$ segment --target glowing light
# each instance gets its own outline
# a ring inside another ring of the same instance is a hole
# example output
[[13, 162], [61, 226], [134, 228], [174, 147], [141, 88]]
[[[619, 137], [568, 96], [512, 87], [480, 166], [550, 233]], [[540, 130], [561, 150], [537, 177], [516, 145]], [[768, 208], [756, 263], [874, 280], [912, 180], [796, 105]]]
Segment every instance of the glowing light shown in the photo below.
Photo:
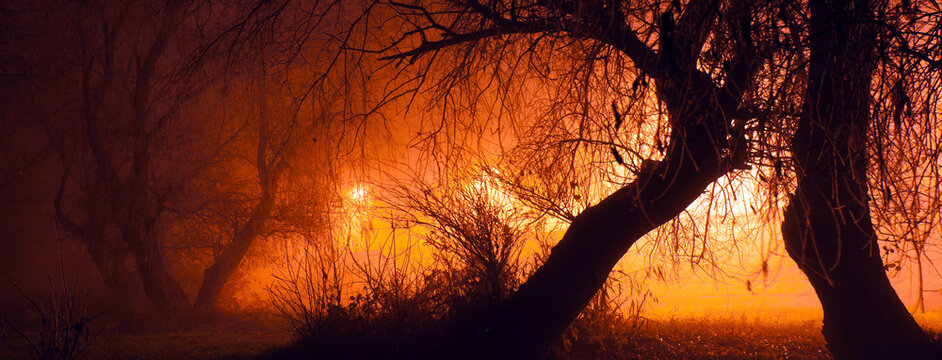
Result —
[[356, 185], [347, 191], [347, 196], [350, 202], [354, 205], [359, 206], [363, 206], [368, 205], [369, 199], [369, 191], [365, 186], [361, 185]]
[[481, 173], [475, 181], [470, 185], [473, 192], [482, 194], [486, 196], [488, 201], [495, 205], [498, 205], [505, 209], [510, 209], [519, 205], [511, 194], [507, 193], [498, 179], [491, 174], [500, 175], [499, 171], [495, 169], [490, 169]]

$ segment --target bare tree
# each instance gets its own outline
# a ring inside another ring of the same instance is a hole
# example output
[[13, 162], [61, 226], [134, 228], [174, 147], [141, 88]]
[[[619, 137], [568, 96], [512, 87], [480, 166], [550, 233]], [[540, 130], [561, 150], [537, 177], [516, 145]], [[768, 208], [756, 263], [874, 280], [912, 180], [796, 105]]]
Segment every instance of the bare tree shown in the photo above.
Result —
[[[154, 186], [153, 177], [158, 141], [167, 123], [172, 120], [181, 103], [160, 103], [154, 93], [158, 87], [166, 85], [167, 72], [162, 71], [161, 64], [167, 61], [171, 40], [186, 11], [186, 3], [169, 1], [165, 6], [145, 7], [112, 7], [99, 3], [63, 5], [75, 14], [69, 18], [78, 48], [73, 50], [79, 64], [78, 97], [80, 102], [77, 107], [83, 136], [81, 143], [88, 149], [89, 169], [85, 174], [99, 191], [88, 200], [96, 200], [85, 216], [86, 220], [112, 223], [125, 249], [134, 257], [134, 263], [147, 295], [161, 311], [168, 314], [187, 306], [188, 302], [183, 291], [170, 275], [157, 240], [160, 209], [166, 204], [169, 184]], [[155, 20], [156, 31], [132, 45], [124, 41], [124, 36], [133, 34], [134, 19], [148, 17], [148, 10], [156, 10], [160, 14]], [[109, 238], [101, 235], [101, 226], [94, 226], [96, 234], [80, 237], [91, 245]], [[60, 220], [70, 231], [84, 227], [60, 211]], [[178, 101], [186, 98], [185, 90]]]
[[[305, 138], [297, 127], [297, 112], [293, 112], [291, 108], [285, 109], [272, 109], [268, 99], [273, 95], [285, 95], [267, 84], [269, 80], [264, 60], [260, 60], [262, 69], [255, 79], [256, 84], [255, 93], [256, 97], [255, 124], [257, 131], [255, 153], [255, 165], [260, 191], [258, 202], [252, 207], [247, 218], [239, 223], [232, 239], [222, 252], [216, 254], [214, 262], [204, 273], [203, 281], [196, 296], [195, 305], [203, 309], [213, 309], [225, 283], [245, 256], [253, 242], [259, 237], [265, 235], [265, 226], [275, 209], [279, 191], [279, 182], [288, 165], [290, 159], [297, 151], [299, 138]], [[260, 50], [260, 55], [266, 54]]]
[[[895, 264], [884, 265], [871, 213], [871, 206], [883, 213], [877, 219], [903, 218], [908, 230], [897, 235], [913, 245], [917, 259], [921, 259], [926, 233], [920, 222], [934, 220], [921, 214], [920, 207], [932, 202], [932, 192], [925, 192], [921, 181], [936, 164], [928, 165], [921, 161], [920, 154], [937, 151], [935, 135], [907, 141], [911, 134], [937, 127], [938, 115], [930, 110], [923, 116], [903, 116], [910, 94], [925, 100], [927, 95], [905, 88], [907, 79], [922, 79], [930, 87], [939, 74], [931, 68], [889, 75], [886, 69], [899, 70], [902, 63], [934, 61], [921, 53], [937, 46], [939, 38], [923, 38], [912, 43], [904, 36], [913, 24], [893, 23], [894, 13], [909, 17], [924, 10], [928, 20], [916, 33], [938, 25], [938, 6], [935, 12], [882, 2], [814, 2], [810, 4], [809, 37], [808, 85], [802, 114], [791, 146], [798, 177], [798, 187], [785, 214], [782, 230], [788, 252], [809, 278], [821, 301], [825, 313], [823, 333], [835, 358], [863, 358], [875, 356], [930, 356], [927, 338], [902, 303], [887, 278], [885, 270]], [[872, 92], [875, 74], [882, 74], [877, 81], [887, 84], [889, 103], [871, 104], [881, 94]], [[886, 150], [899, 140], [906, 141], [911, 148]], [[889, 230], [900, 225], [894, 221], [885, 221], [882, 227]], [[916, 129], [907, 131], [900, 126], [904, 123]], [[893, 127], [898, 134], [887, 134]], [[891, 195], [891, 186], [898, 190]]]
[[[757, 177], [767, 181], [769, 205], [776, 206], [783, 193], [797, 188], [783, 226], [790, 255], [806, 269], [826, 308], [825, 334], [836, 356], [845, 357], [879, 348], [925, 343], [925, 336], [907, 313], [886, 278], [869, 215], [866, 154], [869, 144], [870, 74], [879, 62], [876, 53], [889, 49], [878, 44], [874, 22], [895, 30], [896, 25], [883, 22], [886, 4], [855, 4], [844, 9], [828, 5], [779, 2], [701, 1], [661, 3], [517, 2], [393, 3], [383, 10], [412, 30], [401, 31], [387, 47], [364, 49], [384, 54], [384, 59], [415, 64], [423, 70], [440, 63], [443, 74], [420, 70], [417, 82], [431, 82], [443, 108], [439, 130], [428, 136], [433, 145], [438, 135], [448, 138], [452, 129], [471, 126], [457, 115], [476, 117], [481, 101], [495, 101], [502, 110], [490, 115], [516, 131], [547, 130], [538, 134], [564, 134], [559, 146], [610, 148], [611, 159], [628, 169], [614, 174], [624, 180], [623, 187], [603, 194], [583, 208], [542, 198], [538, 190], [531, 198], [573, 222], [544, 265], [519, 288], [495, 325], [494, 351], [510, 358], [538, 351], [573, 318], [599, 288], [614, 264], [638, 238], [678, 215], [716, 179], [734, 170], [758, 165]], [[512, 96], [546, 95], [554, 101], [539, 126], [517, 126]], [[615, 130], [625, 124], [642, 124], [635, 133], [650, 136], [649, 141], [631, 142], [598, 135], [600, 119], [607, 119]], [[921, 39], [893, 51], [934, 64], [931, 40]], [[894, 336], [867, 343], [872, 347], [849, 348], [852, 339], [880, 337], [882, 327], [894, 329]], [[640, 130], [650, 117], [639, 110], [655, 108], [654, 135]], [[874, 300], [844, 308], [853, 293]], [[873, 325], [857, 326], [869, 313], [883, 311]], [[836, 283], [863, 284], [850, 291], [831, 290]], [[487, 95], [489, 86], [501, 93], [496, 101]], [[849, 116], [860, 121], [837, 124], [836, 119]], [[797, 175], [790, 174], [789, 157], [794, 156]], [[560, 83], [530, 81], [558, 76]], [[834, 184], [840, 193], [826, 193], [827, 184]], [[629, 98], [627, 114], [619, 97]]]
[[[654, 85], [651, 90], [664, 110], [666, 140], [659, 153], [645, 160], [633, 180], [575, 216], [571, 225], [543, 265], [519, 289], [497, 317], [491, 346], [496, 355], [512, 358], [540, 351], [575, 318], [602, 285], [615, 264], [633, 243], [646, 233], [676, 216], [712, 182], [732, 169], [743, 167], [745, 158], [744, 117], [738, 119], [744, 96], [761, 62], [748, 29], [753, 10], [741, 4], [723, 7], [709, 1], [694, 2], [682, 8], [651, 6], [652, 13], [645, 17], [642, 8], [620, 3], [606, 4], [556, 2], [454, 3], [427, 6], [392, 3], [391, 9], [416, 26], [384, 51], [393, 52], [387, 58], [415, 61], [420, 55], [441, 56], [439, 51], [451, 47], [462, 49], [454, 69], [476, 68], [471, 61], [495, 61], [476, 52], [478, 44], [504, 44], [508, 47], [538, 48], [542, 41], [562, 36], [585, 48], [606, 50], [586, 56], [624, 58], [612, 71], [632, 74], [638, 83], [650, 80]], [[731, 45], [723, 49], [723, 64], [704, 72], [698, 64], [705, 43], [712, 34], [723, 34]], [[639, 31], [646, 36], [659, 34], [658, 44], [653, 45], [639, 37]], [[616, 124], [622, 121], [617, 113], [612, 115]], [[532, 57], [554, 55], [531, 53]], [[617, 152], [614, 160], [623, 161]]]
[[898, 273], [903, 266], [915, 263], [915, 275], [917, 285], [915, 311], [924, 312], [924, 293], [931, 290], [924, 289], [923, 277], [928, 274], [939, 274], [930, 254], [935, 252], [939, 245], [940, 218], [937, 209], [941, 206], [942, 196], [940, 192], [940, 139], [936, 134], [939, 125], [939, 77], [941, 68], [937, 58], [930, 55], [942, 46], [942, 38], [939, 34], [941, 9], [933, 3], [909, 3], [901, 2], [888, 4], [883, 22], [887, 22], [885, 51], [880, 52], [880, 65], [874, 73], [875, 92], [870, 132], [873, 139], [869, 147], [874, 160], [870, 164], [871, 203], [878, 233], [883, 241], [884, 265], [890, 273]]
[[[191, 308], [188, 297], [172, 275], [164, 250], [167, 230], [184, 215], [176, 212], [194, 180], [227, 153], [223, 148], [234, 145], [231, 135], [208, 136], [213, 127], [188, 117], [199, 116], [194, 100], [224, 76], [236, 76], [238, 71], [218, 71], [225, 66], [243, 70], [245, 44], [259, 36], [274, 33], [286, 3], [247, 2], [227, 5], [222, 11], [199, 1], [108, 2], [62, 3], [54, 1], [39, 3], [26, 10], [57, 17], [57, 26], [41, 36], [45, 42], [59, 45], [67, 60], [59, 64], [62, 75], [54, 87], [64, 95], [51, 103], [62, 104], [65, 117], [44, 119], [61, 160], [63, 173], [55, 202], [59, 222], [68, 232], [81, 239], [99, 267], [107, 285], [118, 293], [134, 289], [137, 277], [147, 297], [166, 316]], [[273, 199], [282, 144], [268, 141], [266, 133], [259, 142], [266, 192]], [[296, 47], [278, 47], [280, 59], [296, 57]], [[295, 37], [284, 37], [287, 43], [296, 43]], [[220, 140], [209, 145], [207, 138]]]

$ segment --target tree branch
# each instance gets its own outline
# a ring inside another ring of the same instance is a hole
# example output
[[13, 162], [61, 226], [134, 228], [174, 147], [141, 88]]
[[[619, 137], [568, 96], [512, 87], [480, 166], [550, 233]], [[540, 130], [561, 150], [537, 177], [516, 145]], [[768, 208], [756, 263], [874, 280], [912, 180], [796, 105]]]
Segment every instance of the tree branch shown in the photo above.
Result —
[[514, 34], [527, 34], [545, 32], [546, 29], [516, 25], [510, 26], [495, 27], [457, 35], [441, 40], [429, 41], [424, 39], [422, 44], [411, 50], [382, 57], [379, 60], [390, 60], [408, 58], [412, 64], [420, 55], [463, 43], [476, 41], [491, 37]]

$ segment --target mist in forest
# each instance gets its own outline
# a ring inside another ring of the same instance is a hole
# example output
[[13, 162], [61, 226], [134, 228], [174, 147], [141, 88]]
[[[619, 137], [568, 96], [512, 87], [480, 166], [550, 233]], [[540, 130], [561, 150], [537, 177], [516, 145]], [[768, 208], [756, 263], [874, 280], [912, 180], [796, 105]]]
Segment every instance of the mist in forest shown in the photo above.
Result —
[[942, 100], [942, 9], [936, 1], [793, 1], [711, 0], [667, 1], [255, 1], [251, 0], [0, 1], [0, 349], [0, 357], [17, 359], [136, 358], [518, 359], [753, 358], [939, 358], [942, 323], [942, 181]]

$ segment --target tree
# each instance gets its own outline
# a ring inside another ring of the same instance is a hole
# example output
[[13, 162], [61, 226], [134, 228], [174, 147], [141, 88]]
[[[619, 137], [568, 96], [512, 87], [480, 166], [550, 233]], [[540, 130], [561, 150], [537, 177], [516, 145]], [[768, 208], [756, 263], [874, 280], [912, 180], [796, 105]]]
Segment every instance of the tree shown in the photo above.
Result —
[[[83, 240], [96, 260], [118, 265], [99, 265], [100, 270], [122, 265], [124, 251], [131, 254], [145, 292], [161, 312], [168, 314], [187, 307], [188, 301], [182, 289], [171, 277], [157, 240], [160, 215], [172, 190], [173, 183], [155, 184], [153, 172], [159, 165], [157, 141], [167, 122], [172, 120], [188, 91], [182, 91], [169, 104], [158, 102], [155, 90], [168, 84], [167, 73], [159, 66], [167, 60], [171, 38], [181, 22], [186, 6], [181, 2], [169, 2], [162, 8], [135, 7], [113, 8], [101, 3], [65, 5], [76, 14], [71, 19], [77, 48], [73, 49], [78, 65], [76, 84], [78, 97], [76, 106], [83, 136], [80, 143], [87, 148], [88, 163], [80, 170], [86, 179], [84, 220], [75, 220], [62, 211], [58, 211], [60, 224]], [[132, 43], [126, 42], [124, 36], [133, 35], [134, 19], [148, 17], [150, 9], [158, 12], [155, 32]], [[66, 163], [59, 199], [65, 189], [69, 170], [79, 170]], [[116, 275], [127, 271], [120, 268], [103, 272], [104, 276]], [[114, 225], [115, 235], [105, 234], [105, 224]], [[120, 238], [120, 244], [114, 242], [112, 236]], [[123, 285], [106, 279], [107, 284]]]
[[[646, 31], [660, 34], [656, 49], [638, 37], [634, 24], [624, 22], [634, 9], [626, 4], [550, 2], [481, 4], [477, 2], [446, 4], [441, 8], [392, 3], [392, 7], [409, 20], [417, 22], [416, 28], [388, 48], [395, 53], [386, 59], [412, 59], [452, 46], [489, 41], [528, 40], [532, 49], [548, 34], [564, 34], [583, 44], [597, 43], [612, 50], [607, 56], [624, 56], [631, 61], [637, 82], [653, 81], [657, 100], [664, 108], [670, 133], [666, 146], [660, 147], [659, 160], [647, 159], [631, 182], [578, 214], [546, 261], [518, 290], [496, 318], [490, 348], [494, 355], [508, 358], [525, 357], [537, 354], [568, 325], [601, 287], [618, 260], [637, 239], [682, 212], [711, 183], [731, 170], [745, 166], [745, 117], [741, 116], [740, 106], [761, 62], [748, 30], [752, 11], [742, 3], [722, 8], [709, 1], [694, 1], [683, 9], [652, 7], [658, 14]], [[698, 63], [704, 44], [712, 33], [721, 33], [731, 44], [722, 52], [723, 63], [704, 72]], [[398, 52], [395, 46], [412, 41], [408, 34], [422, 34], [421, 41], [412, 49]], [[616, 108], [615, 124], [622, 122]], [[627, 67], [617, 71], [633, 71]]]
[[940, 151], [939, 137], [935, 133], [939, 127], [939, 111], [937, 95], [939, 91], [939, 63], [928, 54], [940, 47], [938, 32], [940, 26], [939, 8], [927, 3], [905, 4], [890, 4], [884, 21], [893, 25], [887, 33], [893, 40], [886, 47], [893, 51], [883, 51], [880, 65], [874, 73], [874, 81], [877, 85], [874, 93], [871, 132], [874, 138], [870, 151], [874, 155], [869, 176], [872, 199], [871, 204], [878, 234], [883, 244], [885, 266], [891, 274], [898, 273], [911, 262], [915, 262], [916, 292], [915, 311], [924, 312], [924, 292], [923, 277], [934, 272], [931, 255], [939, 245], [939, 210], [942, 197], [939, 186], [940, 165], [937, 159]]
[[[285, 114], [280, 111], [271, 109], [269, 103], [270, 91], [274, 95], [285, 95], [266, 85], [268, 75], [265, 69], [265, 59], [260, 59], [262, 69], [255, 79], [256, 110], [254, 115], [257, 131], [255, 153], [255, 166], [260, 192], [258, 201], [251, 209], [247, 218], [239, 223], [229, 244], [216, 256], [212, 265], [205, 270], [203, 280], [197, 293], [194, 304], [198, 309], [209, 310], [214, 309], [224, 285], [246, 255], [253, 242], [259, 237], [265, 235], [265, 226], [275, 209], [279, 191], [279, 182], [288, 165], [289, 160], [296, 151], [299, 137], [296, 133], [301, 131], [294, 130], [297, 114]], [[265, 51], [259, 51], [261, 56]]]
[[870, 213], [867, 152], [871, 115], [871, 83], [878, 60], [878, 26], [882, 3], [863, 1], [846, 3], [821, 1], [810, 3], [810, 33], [815, 35], [809, 43], [808, 85], [803, 110], [792, 144], [792, 151], [798, 172], [798, 187], [786, 211], [782, 229], [787, 251], [807, 276], [821, 301], [825, 314], [823, 333], [832, 354], [839, 359], [851, 359], [912, 353], [928, 343], [927, 337], [904, 306], [887, 278]]
[[[235, 70], [225, 82], [232, 87], [243, 87], [253, 89], [244, 93], [237, 91], [228, 92], [226, 85], [218, 90], [226, 100], [220, 106], [236, 109], [236, 115], [221, 121], [240, 122], [241, 117], [254, 119], [246, 123], [255, 133], [249, 139], [253, 146], [235, 151], [250, 151], [259, 192], [250, 191], [231, 200], [232, 194], [219, 195], [230, 198], [222, 207], [248, 209], [235, 217], [233, 234], [228, 243], [215, 246], [212, 263], [205, 271], [195, 299], [196, 308], [204, 310], [214, 309], [224, 286], [242, 262], [257, 239], [266, 238], [276, 232], [267, 228], [274, 222], [284, 232], [304, 235], [313, 232], [309, 220], [291, 216], [316, 208], [326, 208], [330, 202], [308, 197], [308, 193], [284, 194], [285, 182], [322, 185], [330, 182], [329, 177], [310, 169], [290, 171], [301, 163], [297, 153], [308, 153], [311, 157], [326, 156], [317, 146], [317, 136], [328, 136], [333, 125], [343, 129], [343, 124], [331, 124], [331, 101], [337, 96], [325, 90], [320, 80], [327, 75], [313, 71], [321, 65], [324, 49], [304, 49], [302, 39], [321, 36], [309, 22], [320, 23], [325, 15], [310, 15], [319, 12], [328, 12], [336, 3], [291, 4], [287, 2], [248, 2], [251, 6], [245, 22], [237, 23], [226, 32], [239, 34], [231, 37], [220, 36], [228, 46], [227, 64], [235, 68], [248, 68], [240, 73]], [[312, 128], [299, 126], [301, 116], [310, 116], [316, 120]], [[238, 109], [244, 98], [254, 98], [254, 107]], [[217, 216], [209, 221], [217, 227], [227, 220]], [[224, 177], [241, 172], [237, 169], [230, 168], [222, 171]], [[224, 182], [233, 180], [214, 178], [208, 182]], [[337, 164], [327, 164], [327, 173]], [[246, 207], [246, 198], [255, 203]], [[233, 54], [232, 48], [242, 48]]]
[[[234, 153], [236, 135], [227, 134], [231, 127], [209, 125], [212, 116], [200, 117], [200, 95], [228, 77], [237, 78], [251, 58], [241, 56], [252, 51], [245, 44], [262, 44], [256, 38], [280, 33], [286, 3], [245, 1], [214, 9], [196, 1], [104, 2], [61, 3], [55, 0], [20, 6], [22, 17], [55, 18], [54, 26], [41, 29], [24, 25], [20, 32], [36, 36], [38, 45], [24, 45], [23, 52], [64, 51], [64, 59], [29, 77], [46, 86], [25, 96], [61, 111], [41, 118], [61, 163], [61, 175], [54, 202], [58, 225], [83, 242], [107, 285], [122, 304], [135, 302], [131, 293], [140, 287], [162, 315], [170, 317], [193, 307], [182, 286], [174, 278], [165, 253], [169, 229], [191, 214], [179, 213], [192, 198], [193, 183], [217, 162]], [[282, 137], [267, 132], [284, 130], [280, 124], [270, 127], [262, 120], [258, 134], [259, 169], [265, 196], [258, 209], [264, 219], [274, 201], [278, 177], [283, 168], [289, 135]], [[294, 37], [284, 36], [283, 41], [264, 43], [278, 61], [290, 61], [298, 48], [280, 45], [298, 43]], [[205, 294], [215, 294], [238, 261], [224, 260], [219, 276], [210, 276]], [[252, 220], [241, 238], [253, 238], [262, 220]], [[308, 34], [292, 26], [293, 35], [304, 36]], [[41, 91], [60, 94], [52, 98]]]
[[[869, 146], [870, 72], [885, 58], [916, 57], [933, 64], [933, 40], [917, 41], [894, 50], [878, 42], [899, 27], [886, 21], [886, 4], [853, 3], [838, 12], [833, 6], [768, 1], [700, 1], [640, 4], [559, 1], [470, 3], [391, 3], [388, 10], [411, 27], [382, 49], [366, 49], [384, 54], [383, 59], [415, 62], [428, 69], [435, 61], [449, 68], [438, 82], [444, 105], [472, 111], [475, 105], [454, 105], [454, 92], [471, 92], [473, 100], [486, 99], [476, 81], [506, 90], [515, 71], [546, 79], [554, 75], [548, 59], [559, 53], [577, 54], [561, 60], [574, 71], [561, 75], [556, 107], [572, 107], [565, 113], [586, 118], [599, 115], [589, 103], [612, 104], [615, 130], [626, 120], [615, 100], [571, 88], [592, 87], [591, 76], [607, 77], [612, 96], [646, 97], [618, 90], [629, 88], [650, 90], [669, 121], [657, 124], [658, 133], [670, 131], [666, 147], [657, 140], [627, 149], [587, 136], [588, 128], [581, 123], [571, 143], [611, 146], [613, 161], [627, 165], [634, 173], [629, 183], [575, 216], [566, 234], [553, 249], [545, 264], [516, 292], [494, 325], [493, 350], [507, 358], [536, 353], [574, 318], [600, 286], [615, 263], [638, 238], [677, 215], [718, 178], [749, 163], [777, 179], [768, 184], [782, 191], [797, 185], [783, 228], [790, 255], [803, 266], [818, 291], [826, 312], [825, 334], [836, 357], [864, 354], [869, 350], [925, 344], [925, 335], [907, 313], [886, 278], [869, 213], [866, 152]], [[794, 156], [798, 184], [789, 184], [788, 164], [781, 159]], [[794, 133], [790, 155], [779, 146]], [[872, 313], [879, 313], [876, 325], [860, 323]], [[835, 291], [834, 279], [857, 289]], [[874, 340], [858, 350], [850, 345], [861, 339]], [[565, 128], [563, 115], [546, 125]], [[490, 78], [474, 76], [484, 68], [492, 70]], [[858, 308], [850, 294], [866, 299]], [[644, 123], [646, 119], [628, 118], [628, 122]], [[889, 328], [894, 334], [876, 340]], [[545, 90], [521, 81], [528, 89]], [[836, 193], [824, 191], [834, 184]], [[820, 127], [834, 131], [811, 131]]]

